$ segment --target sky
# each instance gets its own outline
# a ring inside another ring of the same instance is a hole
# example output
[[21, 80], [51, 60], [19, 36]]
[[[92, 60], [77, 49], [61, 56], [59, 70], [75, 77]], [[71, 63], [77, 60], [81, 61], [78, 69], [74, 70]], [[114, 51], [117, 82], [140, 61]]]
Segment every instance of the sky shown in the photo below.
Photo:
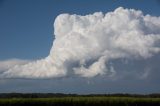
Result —
[[[60, 47], [58, 43], [53, 45], [58, 45], [52, 48], [55, 38], [59, 43], [67, 42], [68, 39], [63, 39], [65, 40], [58, 39], [54, 36], [59, 36], [67, 33], [65, 32], [68, 27], [63, 26], [59, 27], [60, 22], [66, 19], [62, 18], [68, 16], [62, 15], [62, 17], [56, 18], [58, 15], [65, 13], [70, 14], [74, 14], [82, 16], [90, 14], [94, 14], [96, 12], [102, 12], [105, 14], [108, 12], [112, 12], [119, 7], [131, 9], [140, 10], [143, 12], [143, 15], [149, 14], [156, 17], [160, 16], [160, 1], [158, 0], [115, 0], [75, 0], [9, 0], [0, 0], [0, 67], [5, 66], [4, 61], [9, 60], [5, 63], [10, 64], [14, 63], [21, 64], [26, 64], [31, 61], [42, 59], [42, 60], [47, 61], [46, 57], [49, 55], [49, 57], [57, 58], [54, 53], [62, 54], [54, 49]], [[115, 59], [104, 59], [105, 61], [107, 60], [108, 64], [112, 64], [109, 68], [112, 74], [112, 65], [118, 74], [125, 73], [120, 78], [108, 77], [105, 75], [96, 76], [104, 72], [99, 71], [94, 74], [87, 74], [81, 73], [79, 68], [74, 69], [79, 71], [75, 77], [71, 74], [64, 77], [65, 73], [58, 74], [58, 77], [54, 78], [55, 74], [51, 77], [37, 76], [41, 78], [37, 78], [32, 74], [17, 76], [12, 72], [21, 72], [19, 70], [29, 70], [28, 68], [24, 69], [23, 66], [19, 68], [11, 68], [11, 78], [6, 78], [0, 77], [0, 93], [9, 92], [32, 92], [73, 93], [87, 94], [90, 93], [151, 93], [160, 92], [160, 85], [158, 84], [160, 72], [159, 59], [160, 61], [160, 53], [150, 54], [154, 51], [149, 51], [148, 48], [145, 49], [148, 54], [140, 54], [140, 58], [141, 57], [145, 59], [137, 59], [137, 55], [131, 53], [123, 56], [119, 56]], [[151, 34], [155, 32], [159, 36], [160, 32], [153, 30]], [[69, 19], [64, 22], [72, 23], [72, 20]], [[152, 41], [160, 43], [154, 37]], [[149, 47], [154, 47], [150, 40]], [[60, 29], [60, 31], [55, 32], [55, 28]], [[128, 56], [135, 57], [136, 59], [128, 58]], [[107, 58], [103, 56], [99, 59], [101, 63], [101, 58]], [[100, 37], [95, 35], [97, 40]], [[69, 39], [72, 42], [76, 39]], [[128, 53], [130, 49], [125, 49]], [[42, 64], [39, 60], [37, 64]], [[82, 58], [86, 58], [87, 55], [84, 57], [80, 55]], [[31, 62], [31, 64], [36, 64], [37, 63]], [[56, 21], [57, 25], [53, 25]], [[73, 30], [74, 33], [78, 30]], [[32, 75], [34, 77], [27, 77]], [[122, 70], [127, 70], [127, 74], [125, 71]], [[62, 53], [63, 54], [59, 56], [66, 55]], [[37, 66], [33, 65], [33, 68]], [[142, 74], [146, 72], [146, 75]], [[81, 42], [77, 44], [78, 46]], [[27, 66], [32, 67], [32, 65]], [[144, 32], [147, 30], [143, 30]], [[98, 54], [94, 54], [97, 56]], [[152, 56], [148, 56], [151, 54]], [[91, 62], [95, 60], [93, 59]], [[1, 75], [1, 69], [0, 72]]]

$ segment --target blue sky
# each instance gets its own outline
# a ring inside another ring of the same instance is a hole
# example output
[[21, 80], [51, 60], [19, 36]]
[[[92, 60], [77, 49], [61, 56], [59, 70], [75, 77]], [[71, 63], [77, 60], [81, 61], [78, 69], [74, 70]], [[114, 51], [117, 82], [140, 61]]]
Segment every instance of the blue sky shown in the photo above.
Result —
[[[62, 13], [66, 13], [83, 15], [90, 14], [101, 11], [105, 13], [114, 10], [118, 7], [131, 8], [141, 10], [145, 14], [149, 14], [153, 16], [160, 16], [160, 0], [0, 0], [0, 61], [13, 58], [32, 60], [38, 59], [46, 57], [49, 53], [52, 46], [53, 41], [54, 37], [54, 31], [53, 24], [56, 16]], [[82, 79], [80, 78], [44, 79], [0, 79], [0, 92], [51, 92], [74, 93], [115, 93], [119, 92], [136, 93], [145, 93], [160, 92], [160, 85], [158, 84], [159, 76], [160, 72], [157, 73], [153, 73], [151, 78], [147, 80], [140, 80], [128, 78], [125, 78], [119, 81], [110, 80], [103, 78]], [[140, 64], [135, 66], [130, 63], [128, 69], [132, 68], [139, 67], [139, 69], [151, 63], [154, 70], [159, 70], [160, 66], [158, 64], [160, 57], [158, 54], [145, 63], [140, 61], [132, 61]], [[123, 64], [115, 63], [118, 69], [122, 66], [126, 67], [127, 65]]]

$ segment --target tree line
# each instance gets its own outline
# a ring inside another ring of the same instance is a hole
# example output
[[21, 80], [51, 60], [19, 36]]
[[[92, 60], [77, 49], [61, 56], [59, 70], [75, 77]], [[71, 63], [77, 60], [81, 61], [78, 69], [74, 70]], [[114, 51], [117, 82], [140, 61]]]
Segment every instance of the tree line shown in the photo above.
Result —
[[82, 97], [89, 97], [98, 96], [113, 97], [147, 97], [151, 98], [149, 97], [156, 98], [160, 98], [160, 93], [148, 94], [144, 95], [146, 94], [126, 94], [128, 93], [124, 94], [123, 93], [109, 94], [88, 94], [84, 95], [76, 94], [71, 94], [55, 93], [0, 93], [0, 98], [45, 98], [60, 97], [79, 97], [77, 96]]

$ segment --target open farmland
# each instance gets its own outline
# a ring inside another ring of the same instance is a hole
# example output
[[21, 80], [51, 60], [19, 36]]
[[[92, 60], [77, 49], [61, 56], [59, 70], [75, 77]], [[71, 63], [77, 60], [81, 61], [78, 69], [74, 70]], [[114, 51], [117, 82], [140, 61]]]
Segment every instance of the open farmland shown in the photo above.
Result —
[[160, 106], [160, 98], [155, 98], [137, 97], [104, 97], [97, 96], [93, 97], [62, 97], [44, 98], [7, 98], [1, 98], [0, 101], [0, 106], [10, 106], [14, 105], [18, 106], [22, 105], [27, 106], [36, 106], [34, 105], [43, 106]]

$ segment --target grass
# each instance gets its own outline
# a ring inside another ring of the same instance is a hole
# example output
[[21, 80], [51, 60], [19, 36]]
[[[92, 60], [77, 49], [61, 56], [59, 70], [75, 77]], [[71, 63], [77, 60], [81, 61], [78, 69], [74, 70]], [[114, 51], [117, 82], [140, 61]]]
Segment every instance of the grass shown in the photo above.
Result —
[[160, 98], [146, 98], [128, 97], [55, 97], [51, 98], [16, 98], [0, 99], [0, 106], [14, 106], [12, 105], [21, 106], [21, 105], [28, 106], [36, 106], [34, 105], [43, 106], [160, 106]]

